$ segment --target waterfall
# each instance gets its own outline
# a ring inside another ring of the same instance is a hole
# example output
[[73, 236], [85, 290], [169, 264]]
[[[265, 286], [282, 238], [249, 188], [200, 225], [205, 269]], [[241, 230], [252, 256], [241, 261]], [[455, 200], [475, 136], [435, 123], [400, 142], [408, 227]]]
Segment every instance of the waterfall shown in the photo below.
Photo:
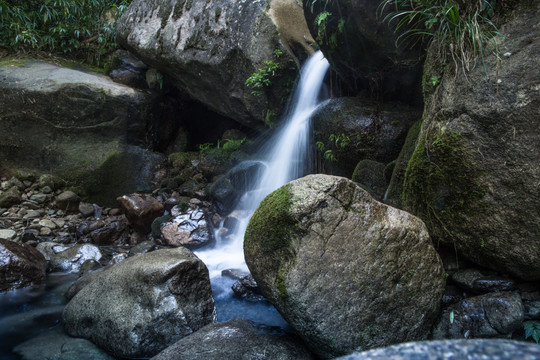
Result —
[[[284, 125], [277, 131], [261, 149], [262, 154], [257, 179], [253, 179], [251, 188], [241, 198], [231, 214], [238, 222], [228, 237], [227, 241], [221, 238], [220, 229], [216, 231], [216, 246], [211, 249], [202, 249], [194, 253], [207, 265], [213, 285], [217, 304], [220, 297], [230, 296], [230, 283], [221, 279], [221, 271], [227, 269], [238, 269], [248, 271], [243, 256], [243, 239], [249, 220], [259, 204], [268, 194], [290, 181], [305, 175], [305, 164], [308, 157], [310, 130], [310, 119], [311, 115], [320, 102], [320, 95], [325, 75], [330, 65], [319, 50], [307, 60], [301, 71], [299, 83], [294, 92], [290, 108], [283, 121]], [[218, 317], [220, 311], [218, 305]]]

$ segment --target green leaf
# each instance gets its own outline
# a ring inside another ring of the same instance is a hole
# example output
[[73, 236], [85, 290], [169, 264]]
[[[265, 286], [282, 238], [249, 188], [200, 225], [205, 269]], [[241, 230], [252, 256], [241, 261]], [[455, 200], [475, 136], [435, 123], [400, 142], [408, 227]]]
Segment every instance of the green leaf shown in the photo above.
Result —
[[449, 320], [451, 324], [453, 324], [455, 315], [453, 311], [451, 311], [449, 315]]

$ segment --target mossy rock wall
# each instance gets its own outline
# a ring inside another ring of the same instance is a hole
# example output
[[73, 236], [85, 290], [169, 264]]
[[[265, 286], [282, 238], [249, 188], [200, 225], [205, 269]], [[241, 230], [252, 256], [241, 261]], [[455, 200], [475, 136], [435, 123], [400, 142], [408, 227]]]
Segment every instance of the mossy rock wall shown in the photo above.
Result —
[[[504, 37], [498, 37], [500, 58], [488, 53], [474, 64], [469, 72], [464, 73], [461, 66], [450, 63], [443, 69], [439, 85], [428, 90], [423, 126], [413, 155], [407, 167], [402, 201], [407, 209], [425, 221], [435, 242], [455, 247], [459, 254], [481, 265], [528, 280], [540, 280], [540, 172], [540, 112], [540, 81], [538, 49], [540, 45], [540, 29], [536, 26], [540, 13], [540, 4], [523, 2], [500, 28]], [[425, 65], [432, 73], [434, 66]]]

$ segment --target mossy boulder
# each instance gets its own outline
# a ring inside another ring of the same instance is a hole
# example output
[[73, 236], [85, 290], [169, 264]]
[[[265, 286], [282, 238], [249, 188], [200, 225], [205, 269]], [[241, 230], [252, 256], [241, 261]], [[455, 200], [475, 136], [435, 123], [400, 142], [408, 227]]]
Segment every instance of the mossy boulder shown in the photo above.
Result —
[[381, 200], [387, 187], [388, 183], [385, 177], [385, 173], [386, 165], [372, 160], [361, 160], [356, 166], [352, 176], [352, 181], [356, 182], [369, 192], [378, 200]]
[[540, 4], [524, 2], [508, 18], [508, 22], [500, 28], [504, 36], [497, 39], [501, 57], [488, 53], [465, 74], [462, 69], [451, 64], [444, 69], [439, 86], [427, 98], [423, 125], [413, 154], [406, 171], [402, 197], [405, 208], [424, 220], [434, 240], [456, 249], [460, 255], [476, 263], [500, 272], [506, 272], [526, 280], [540, 280], [540, 168], [537, 160], [540, 156], [540, 93], [537, 88], [540, 83], [538, 48], [540, 44], [540, 31], [536, 25], [540, 14]]
[[407, 135], [409, 129], [421, 116], [421, 109], [397, 103], [379, 103], [355, 97], [343, 97], [328, 100], [319, 106], [312, 116], [312, 122], [316, 141], [321, 143], [324, 147], [323, 153], [330, 149], [335, 159], [325, 159], [324, 164], [326, 172], [335, 175], [344, 176], [350, 178], [357, 163], [364, 159], [387, 163], [397, 158]]
[[379, 203], [353, 182], [345, 178], [323, 175], [311, 175], [291, 182], [272, 193], [263, 200], [251, 219], [245, 234], [244, 250], [247, 264], [262, 292], [306, 342], [309, 348], [322, 358], [331, 358], [360, 349], [368, 349], [426, 337], [437, 314], [445, 282], [442, 263], [432, 244], [424, 224], [417, 218], [405, 212]]
[[160, 156], [138, 146], [144, 137], [146, 117], [150, 99], [147, 95], [126, 86], [115, 83], [109, 78], [100, 74], [75, 70], [44, 62], [26, 61], [22, 66], [0, 65], [0, 119], [0, 173], [11, 174], [23, 167], [37, 174], [50, 173], [69, 181], [70, 185], [81, 187], [89, 201], [112, 205], [116, 196], [142, 188], [150, 188], [153, 175], [151, 171], [160, 160]]

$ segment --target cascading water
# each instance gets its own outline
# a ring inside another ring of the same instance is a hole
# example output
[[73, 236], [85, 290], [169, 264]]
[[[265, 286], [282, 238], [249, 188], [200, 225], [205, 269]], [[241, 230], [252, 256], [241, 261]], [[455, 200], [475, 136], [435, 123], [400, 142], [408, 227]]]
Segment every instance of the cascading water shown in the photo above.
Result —
[[329, 66], [327, 61], [319, 50], [308, 59], [302, 69], [299, 83], [293, 95], [291, 108], [284, 120], [284, 126], [261, 148], [261, 153], [265, 154], [259, 164], [260, 169], [249, 190], [242, 196], [231, 215], [239, 221], [233, 229], [227, 229], [234, 234], [228, 234], [227, 239], [222, 238], [220, 228], [216, 232], [216, 245], [211, 249], [203, 249], [196, 252], [197, 256], [203, 260], [209, 269], [218, 311], [219, 320], [224, 321], [234, 317], [247, 318], [254, 321], [280, 326], [284, 322], [274, 309], [266, 305], [251, 304], [252, 310], [246, 308], [247, 304], [240, 304], [233, 299], [230, 287], [234, 281], [221, 277], [221, 272], [226, 269], [238, 269], [247, 271], [243, 253], [243, 239], [249, 220], [259, 204], [265, 196], [288, 182], [304, 175], [305, 162], [308, 156], [310, 120], [311, 115], [321, 100], [320, 96], [324, 78]]

